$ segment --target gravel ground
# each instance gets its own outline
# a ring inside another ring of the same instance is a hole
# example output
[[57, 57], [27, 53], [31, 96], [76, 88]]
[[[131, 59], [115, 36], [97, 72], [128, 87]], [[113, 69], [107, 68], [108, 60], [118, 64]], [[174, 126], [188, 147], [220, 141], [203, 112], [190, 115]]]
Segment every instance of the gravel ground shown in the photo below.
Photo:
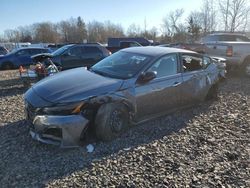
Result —
[[250, 78], [231, 77], [221, 84], [219, 100], [207, 102], [143, 124], [135, 127], [114, 141], [106, 143], [99, 142], [93, 143], [95, 149], [93, 153], [87, 153], [85, 146], [73, 149], [61, 149], [55, 146], [45, 145], [32, 140], [28, 133], [28, 127], [24, 121], [23, 104], [23, 95], [25, 91], [17, 77], [17, 71], [0, 71], [0, 187], [110, 187], [238, 187], [250, 187]]

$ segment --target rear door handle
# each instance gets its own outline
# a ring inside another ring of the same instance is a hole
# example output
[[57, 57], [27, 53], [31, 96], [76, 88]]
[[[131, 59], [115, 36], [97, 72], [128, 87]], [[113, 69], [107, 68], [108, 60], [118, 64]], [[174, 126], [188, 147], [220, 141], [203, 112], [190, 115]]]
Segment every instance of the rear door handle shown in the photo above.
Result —
[[176, 87], [180, 85], [182, 83], [180, 82], [175, 82], [173, 85], [173, 87]]

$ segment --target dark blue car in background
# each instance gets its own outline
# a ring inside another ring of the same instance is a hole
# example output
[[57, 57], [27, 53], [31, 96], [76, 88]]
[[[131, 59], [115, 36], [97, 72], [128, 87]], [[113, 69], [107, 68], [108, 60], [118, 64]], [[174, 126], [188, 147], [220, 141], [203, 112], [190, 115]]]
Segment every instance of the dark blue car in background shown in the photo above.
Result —
[[0, 68], [3, 69], [10, 69], [17, 68], [22, 65], [22, 66], [26, 66], [30, 65], [34, 63], [31, 58], [31, 56], [42, 53], [49, 53], [51, 52], [50, 49], [35, 47], [29, 47], [25, 48], [21, 48], [14, 50], [7, 54], [3, 56], [0, 56]]

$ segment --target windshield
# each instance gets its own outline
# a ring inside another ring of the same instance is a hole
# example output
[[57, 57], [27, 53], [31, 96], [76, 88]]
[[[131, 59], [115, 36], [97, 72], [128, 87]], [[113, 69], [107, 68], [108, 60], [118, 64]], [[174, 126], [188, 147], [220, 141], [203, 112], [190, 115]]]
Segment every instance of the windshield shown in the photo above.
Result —
[[7, 54], [13, 54], [20, 50], [21, 49], [16, 48], [14, 49]]
[[89, 70], [105, 76], [117, 78], [122, 79], [127, 79], [131, 78], [136, 74], [150, 61], [151, 57], [149, 56], [139, 54], [124, 52], [120, 51], [104, 59], [98, 63], [93, 66], [93, 67]]
[[51, 53], [53, 56], [61, 55], [62, 53], [70, 47], [73, 45], [66, 45], [58, 49]]

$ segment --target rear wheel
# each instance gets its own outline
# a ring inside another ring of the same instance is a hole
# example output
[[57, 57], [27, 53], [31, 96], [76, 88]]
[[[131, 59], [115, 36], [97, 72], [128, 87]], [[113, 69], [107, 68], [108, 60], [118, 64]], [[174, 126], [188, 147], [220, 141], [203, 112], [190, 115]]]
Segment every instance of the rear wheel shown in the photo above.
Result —
[[2, 65], [2, 69], [7, 70], [13, 69], [14, 68], [13, 63], [9, 62], [4, 62]]
[[244, 63], [243, 67], [244, 75], [248, 77], [250, 77], [250, 59], [247, 59], [249, 60], [245, 63]]
[[212, 85], [208, 92], [207, 97], [206, 95], [206, 100], [208, 100], [217, 99], [218, 97], [218, 83], [217, 83], [213, 85]]
[[122, 133], [128, 128], [129, 120], [129, 115], [126, 106], [120, 103], [108, 103], [103, 105], [99, 108], [99, 109], [96, 116], [95, 121], [96, 134], [97, 138], [102, 140], [107, 141], [111, 140], [117, 137]]

